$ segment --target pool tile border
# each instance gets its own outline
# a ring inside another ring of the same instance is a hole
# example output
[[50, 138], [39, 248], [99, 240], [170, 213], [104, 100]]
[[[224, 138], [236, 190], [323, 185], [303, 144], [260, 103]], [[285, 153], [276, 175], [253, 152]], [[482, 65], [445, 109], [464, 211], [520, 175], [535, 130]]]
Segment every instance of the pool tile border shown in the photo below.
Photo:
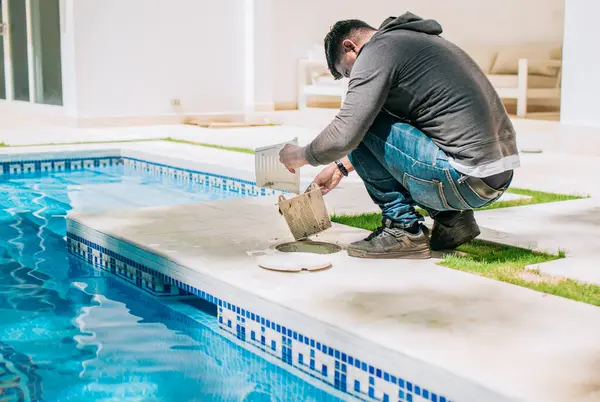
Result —
[[108, 167], [122, 164], [122, 156], [91, 156], [89, 157], [65, 158], [31, 159], [22, 160], [13, 159], [0, 161], [0, 174], [4, 180], [16, 177], [26, 177], [25, 175], [44, 173], [78, 171], [85, 168]]
[[[220, 297], [176, 279], [119, 253], [123, 246], [112, 243], [107, 247], [97, 244], [92, 237], [85, 234], [85, 226], [69, 225], [67, 236], [67, 243], [71, 254], [101, 269], [118, 276], [141, 289], [157, 296], [195, 295], [217, 306], [219, 327], [239, 340], [266, 353], [341, 392], [362, 400], [389, 402], [452, 402], [447, 396], [437, 394], [430, 389], [414, 383], [402, 377], [381, 369], [346, 352], [328, 345], [303, 333], [282, 325], [274, 320], [232, 303]], [[159, 285], [152, 288], [151, 284], [163, 285], [162, 292]], [[163, 289], [165, 285], [170, 287], [168, 292]]]
[[[195, 295], [218, 307], [218, 327], [251, 347], [255, 348], [346, 394], [362, 400], [377, 401], [451, 402], [448, 398], [375, 366], [354, 356], [268, 318], [231, 303], [202, 289], [187, 284], [139, 262], [143, 260], [160, 269], [154, 262], [140, 257], [135, 260], [125, 257], [122, 252], [127, 249], [136, 247], [119, 240], [108, 245], [105, 238], [98, 244], [93, 236], [86, 236], [83, 225], [71, 225], [72, 230], [67, 233], [67, 241], [69, 252], [78, 258], [153, 295], [163, 297], [189, 295]], [[260, 188], [252, 181], [190, 169], [181, 168], [122, 155], [118, 150], [110, 151], [42, 153], [35, 154], [36, 158], [31, 158], [31, 154], [0, 155], [0, 179], [22, 178], [31, 175], [55, 172], [66, 172], [99, 167], [107, 167], [123, 164], [127, 170], [143, 170], [160, 177], [168, 176], [184, 183], [190, 182], [255, 196], [264, 196], [281, 194], [275, 190]], [[65, 154], [73, 157], [61, 157]]]
[[19, 155], [20, 154], [10, 155], [10, 160], [5, 156], [0, 158], [0, 180], [7, 180], [17, 178], [25, 178], [29, 175], [40, 175], [55, 172], [69, 172], [80, 171], [84, 169], [103, 168], [120, 165], [124, 166], [126, 172], [144, 172], [155, 178], [166, 178], [175, 179], [180, 185], [191, 184], [218, 189], [248, 196], [268, 196], [282, 194], [282, 192], [257, 186], [255, 182], [234, 177], [210, 173], [199, 170], [176, 167], [156, 162], [152, 162], [128, 156], [114, 155], [119, 153], [113, 151], [113, 155], [93, 156], [84, 156], [68, 158], [58, 158], [56, 153], [44, 158], [29, 159], [29, 154]]
[[197, 183], [204, 186], [222, 189], [226, 191], [253, 196], [268, 196], [281, 194], [280, 191], [259, 187], [254, 182], [233, 177], [210, 173], [192, 169], [180, 168], [156, 162], [151, 162], [131, 157], [125, 156], [123, 158], [126, 171], [144, 171], [154, 176], [165, 177], [176, 179], [178, 183]]

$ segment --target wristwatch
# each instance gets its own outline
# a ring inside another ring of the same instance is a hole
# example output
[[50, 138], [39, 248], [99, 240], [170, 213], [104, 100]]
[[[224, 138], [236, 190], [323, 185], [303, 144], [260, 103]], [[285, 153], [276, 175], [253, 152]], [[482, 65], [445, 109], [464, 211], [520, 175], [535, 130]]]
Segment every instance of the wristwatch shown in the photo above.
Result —
[[345, 177], [348, 177], [349, 173], [348, 171], [341, 161], [337, 160], [335, 162], [338, 168]]

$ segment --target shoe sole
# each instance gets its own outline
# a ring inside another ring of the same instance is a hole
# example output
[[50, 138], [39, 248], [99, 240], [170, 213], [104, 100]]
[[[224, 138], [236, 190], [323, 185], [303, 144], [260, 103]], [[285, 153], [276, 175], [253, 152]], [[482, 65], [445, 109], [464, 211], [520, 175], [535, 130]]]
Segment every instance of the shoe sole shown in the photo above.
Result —
[[427, 259], [431, 258], [431, 249], [415, 250], [400, 252], [373, 253], [356, 250], [348, 249], [348, 255], [352, 257], [366, 259]]

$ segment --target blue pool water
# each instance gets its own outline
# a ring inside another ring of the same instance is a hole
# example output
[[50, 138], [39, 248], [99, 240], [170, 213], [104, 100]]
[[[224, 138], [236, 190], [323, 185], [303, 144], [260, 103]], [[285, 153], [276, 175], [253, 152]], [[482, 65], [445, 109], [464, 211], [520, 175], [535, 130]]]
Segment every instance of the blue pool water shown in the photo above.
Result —
[[65, 216], [70, 209], [91, 211], [114, 207], [134, 207], [192, 202], [237, 197], [241, 195], [219, 190], [195, 187], [163, 179], [155, 179], [143, 174], [124, 176], [122, 166], [48, 175], [14, 178], [0, 181], [0, 401], [229, 401], [334, 401], [338, 399], [243, 348], [219, 333], [211, 306], [200, 300], [159, 300], [69, 255], [64, 238], [66, 233]]

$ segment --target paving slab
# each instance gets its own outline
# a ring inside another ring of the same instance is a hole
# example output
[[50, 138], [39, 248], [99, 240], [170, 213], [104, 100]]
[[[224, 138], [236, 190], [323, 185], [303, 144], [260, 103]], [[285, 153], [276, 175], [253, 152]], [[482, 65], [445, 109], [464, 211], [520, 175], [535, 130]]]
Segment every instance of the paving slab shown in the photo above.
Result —
[[600, 200], [596, 198], [584, 199], [478, 212], [476, 217], [480, 225], [486, 229], [481, 234], [482, 239], [503, 243], [525, 248], [554, 253], [561, 251], [566, 253], [567, 258], [537, 265], [532, 267], [554, 276], [570, 278], [585, 282], [600, 284]]
[[[274, 245], [291, 240], [288, 228], [275, 207], [276, 197], [261, 198], [89, 214], [71, 214], [70, 222], [94, 233], [102, 234], [173, 262], [179, 267], [176, 274], [198, 286], [227, 285], [228, 295], [235, 295], [241, 303], [267, 303], [269, 314], [277, 316], [292, 329], [304, 324], [317, 337], [328, 336], [342, 343], [345, 336], [355, 339], [361, 353], [369, 355], [371, 349], [387, 351], [382, 362], [425, 382], [434, 382], [454, 400], [484, 401], [505, 400], [594, 402], [600, 400], [600, 309], [587, 305], [438, 266], [435, 260], [416, 261], [404, 260], [373, 261], [349, 258], [345, 251], [332, 255], [333, 268], [325, 271], [302, 274], [279, 273], [260, 269], [253, 253], [272, 249]], [[365, 236], [366, 232], [338, 225], [317, 238], [344, 245]], [[308, 324], [291, 321], [300, 317]], [[413, 359], [407, 365], [401, 358]]]
[[[600, 365], [598, 308], [592, 307], [435, 266], [435, 261], [409, 262], [377, 262], [350, 260], [343, 254], [329, 271], [291, 276], [259, 270], [252, 257], [241, 251], [271, 246], [285, 237], [274, 239], [273, 230], [285, 236], [285, 229], [274, 224], [280, 217], [271, 216], [268, 222], [239, 217], [242, 226], [251, 227], [255, 234], [243, 241], [211, 220], [202, 221], [206, 214], [190, 206], [186, 216], [200, 216], [179, 233], [154, 233], [152, 228], [160, 225], [173, 208], [144, 210], [119, 214], [120, 222], [111, 228], [98, 225], [99, 230], [110, 230], [132, 242], [136, 239], [148, 249], [184, 263], [194, 280], [203, 283], [209, 278], [238, 290], [243, 301], [255, 297], [286, 312], [281, 320], [293, 327], [290, 317], [305, 318], [307, 327], [322, 330], [338, 341], [351, 334], [356, 341], [354, 345], [373, 357], [382, 355], [380, 363], [408, 369], [401, 356], [412, 358], [409, 371], [416, 378], [429, 378], [454, 396], [481, 383], [483, 388], [456, 400], [492, 401], [514, 398], [535, 401], [598, 401]], [[586, 130], [585, 142], [573, 137], [581, 129], [560, 127], [534, 122], [516, 123], [521, 150], [542, 149], [542, 154], [521, 154], [523, 167], [516, 172], [513, 186], [563, 193], [590, 194], [594, 199], [480, 212], [476, 216], [483, 229], [482, 238], [548, 251], [566, 250], [569, 258], [538, 266], [545, 273], [598, 283], [598, 205], [595, 197], [600, 196], [600, 183], [593, 167], [598, 165], [597, 130]], [[215, 130], [184, 126], [139, 127], [114, 129], [12, 128], [0, 130], [0, 139], [14, 144], [171, 137], [220, 144], [253, 147], [298, 136], [302, 142], [308, 141], [334, 114], [326, 111], [307, 119], [303, 113], [290, 112], [286, 126], [275, 128]], [[23, 152], [59, 153], [83, 150], [124, 149], [167, 157], [184, 163], [202, 161], [217, 171], [236, 171], [236, 176], [253, 179], [253, 156], [186, 145], [157, 143], [19, 148], [4, 148], [1, 153], [16, 157]], [[326, 198], [330, 211], [337, 213], [377, 212], [360, 181], [354, 174]], [[323, 238], [342, 243], [364, 236], [364, 232], [336, 226]], [[198, 247], [199, 243], [210, 245], [213, 235], [222, 242], [225, 235], [227, 247]], [[302, 169], [303, 184], [307, 184], [319, 169]], [[224, 216], [235, 217], [235, 211], [225, 208]], [[378, 345], [379, 355], [364, 345]], [[127, 232], [129, 226], [140, 229], [137, 234]], [[170, 239], [166, 251], [161, 239]], [[265, 308], [273, 314], [280, 314], [281, 310]]]
[[[600, 183], [593, 179], [594, 172], [588, 168], [597, 158], [549, 154], [543, 155], [523, 155], [523, 167], [515, 172], [514, 186], [540, 190], [581, 194], [592, 193], [592, 199], [535, 205], [523, 207], [477, 212], [476, 216], [482, 229], [481, 239], [554, 253], [561, 249], [567, 251], [569, 258], [548, 264], [542, 264], [538, 269], [554, 268], [547, 273], [599, 284], [597, 279], [598, 271], [594, 262], [600, 255], [597, 245], [600, 234], [596, 228], [596, 194], [600, 195]], [[59, 155], [68, 152], [105, 151], [120, 152], [143, 159], [164, 159], [164, 163], [182, 167], [188, 167], [254, 181], [254, 156], [245, 154], [183, 144], [156, 141], [139, 143], [74, 145], [62, 146], [3, 148], [1, 154], [17, 158], [23, 153], [34, 154]], [[360, 178], [355, 173], [341, 182], [340, 186], [326, 196], [329, 212], [333, 214], [346, 214], [375, 213], [380, 211], [369, 197]], [[311, 167], [301, 168], [301, 186], [307, 186], [320, 169]], [[505, 194], [504, 200], [514, 199], [514, 194]], [[569, 164], [569, 173], [560, 167]]]

